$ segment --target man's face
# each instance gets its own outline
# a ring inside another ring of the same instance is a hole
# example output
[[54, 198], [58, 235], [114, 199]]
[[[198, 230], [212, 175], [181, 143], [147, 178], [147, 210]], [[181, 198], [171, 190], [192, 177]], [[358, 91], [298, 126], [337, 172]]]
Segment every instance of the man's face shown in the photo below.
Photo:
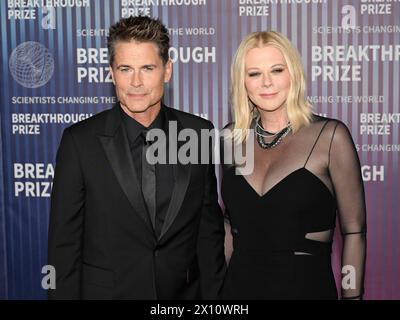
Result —
[[115, 86], [117, 96], [124, 111], [129, 115], [134, 116], [149, 111], [150, 108], [159, 109], [161, 105], [161, 101], [164, 89], [164, 84], [170, 80], [172, 69], [172, 64], [170, 60], [164, 65], [160, 56], [156, 44], [151, 42], [129, 42], [121, 41], [116, 44], [113, 66], [111, 65], [113, 82]]

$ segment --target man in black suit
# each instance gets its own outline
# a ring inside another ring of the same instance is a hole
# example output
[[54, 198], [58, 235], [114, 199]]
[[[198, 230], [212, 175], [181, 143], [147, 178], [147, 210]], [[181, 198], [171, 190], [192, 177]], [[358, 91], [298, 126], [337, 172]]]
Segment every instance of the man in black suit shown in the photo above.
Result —
[[[169, 134], [169, 123], [175, 123], [178, 133], [184, 129], [194, 130], [199, 136], [202, 129], [213, 129], [211, 122], [189, 114], [167, 107], [161, 103], [165, 83], [169, 81], [172, 71], [172, 64], [168, 56], [169, 42], [168, 31], [159, 20], [146, 17], [130, 17], [121, 20], [111, 27], [108, 42], [110, 64], [114, 84], [119, 102], [112, 108], [68, 128], [64, 131], [57, 155], [55, 176], [53, 184], [49, 233], [49, 264], [56, 267], [56, 289], [48, 291], [50, 299], [217, 299], [225, 271], [223, 217], [218, 203], [214, 164], [192, 164], [172, 163], [150, 163], [147, 158], [149, 145], [147, 132], [153, 128]], [[167, 143], [161, 152], [168, 154], [176, 148]]]

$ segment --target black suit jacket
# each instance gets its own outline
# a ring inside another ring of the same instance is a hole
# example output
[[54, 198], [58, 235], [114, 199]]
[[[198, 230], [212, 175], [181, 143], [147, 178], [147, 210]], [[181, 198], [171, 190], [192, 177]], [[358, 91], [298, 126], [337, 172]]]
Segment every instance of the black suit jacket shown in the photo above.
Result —
[[[173, 164], [175, 181], [171, 181], [172, 196], [160, 237], [156, 237], [143, 200], [129, 149], [126, 133], [117, 105], [112, 108], [65, 129], [58, 151], [52, 192], [49, 237], [48, 260], [56, 269], [56, 289], [49, 291], [49, 299], [213, 299], [218, 297], [225, 271], [223, 218], [218, 202], [214, 164]], [[198, 132], [202, 129], [212, 129], [212, 122], [162, 105], [168, 121], [176, 121], [178, 129], [191, 128]]]

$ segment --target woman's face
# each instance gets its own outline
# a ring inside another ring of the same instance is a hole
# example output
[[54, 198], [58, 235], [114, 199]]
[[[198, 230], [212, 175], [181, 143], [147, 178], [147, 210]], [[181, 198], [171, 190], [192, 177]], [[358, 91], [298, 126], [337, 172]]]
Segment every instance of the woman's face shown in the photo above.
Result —
[[249, 50], [245, 57], [245, 85], [248, 96], [253, 103], [261, 110], [270, 112], [278, 110], [280, 108], [285, 107], [286, 101], [289, 93], [291, 81], [290, 75], [284, 58], [280, 50], [271, 46], [266, 46], [261, 48], [254, 48]]

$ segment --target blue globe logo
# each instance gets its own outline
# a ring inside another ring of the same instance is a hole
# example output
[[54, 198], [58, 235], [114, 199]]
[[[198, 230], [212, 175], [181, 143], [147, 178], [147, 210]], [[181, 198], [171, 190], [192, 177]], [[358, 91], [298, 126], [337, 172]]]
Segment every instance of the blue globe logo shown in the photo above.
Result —
[[34, 88], [41, 87], [49, 81], [53, 74], [54, 70], [54, 60], [52, 55], [47, 48], [40, 43], [31, 41], [27, 41], [17, 46], [13, 51], [9, 60], [9, 66], [12, 76], [16, 82], [27, 88]]

